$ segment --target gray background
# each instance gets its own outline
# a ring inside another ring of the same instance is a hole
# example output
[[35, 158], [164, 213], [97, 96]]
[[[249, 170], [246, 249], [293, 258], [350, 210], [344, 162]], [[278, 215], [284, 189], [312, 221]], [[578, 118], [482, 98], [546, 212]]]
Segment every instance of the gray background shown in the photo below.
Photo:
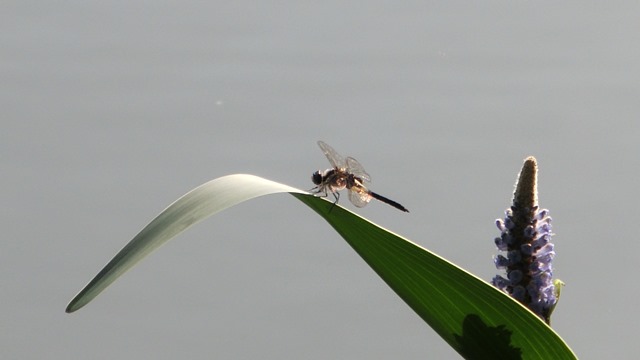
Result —
[[241, 172], [255, 174], [308, 190], [312, 171], [329, 165], [314, 142], [322, 138], [343, 154], [355, 156], [373, 176], [372, 188], [410, 208], [409, 215], [377, 202], [356, 212], [444, 256], [488, 281], [493, 275], [495, 221], [509, 205], [515, 179], [525, 156], [535, 154], [540, 164], [540, 201], [553, 215], [556, 248], [555, 275], [568, 283], [554, 317], [554, 328], [583, 359], [630, 358], [637, 355], [637, 343], [628, 340], [638, 334], [637, 292], [640, 59], [639, 6], [630, 3], [485, 2], [481, 3], [301, 2], [4, 2], [0, 14], [0, 62], [2, 245], [0, 255], [0, 355], [7, 359], [166, 359], [255, 358], [320, 359], [457, 358], [456, 354], [384, 284], [325, 222], [289, 195], [268, 196], [234, 207], [196, 226], [151, 255], [78, 313], [64, 314], [66, 304], [132, 236], [169, 203], [192, 188], [215, 177]]

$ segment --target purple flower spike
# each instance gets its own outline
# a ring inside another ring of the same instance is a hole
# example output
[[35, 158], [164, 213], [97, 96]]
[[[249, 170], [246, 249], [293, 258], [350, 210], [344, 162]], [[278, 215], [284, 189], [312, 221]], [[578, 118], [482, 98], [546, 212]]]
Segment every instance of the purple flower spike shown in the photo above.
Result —
[[497, 269], [506, 269], [506, 278], [498, 275], [492, 280], [492, 284], [526, 306], [549, 324], [550, 315], [557, 301], [556, 291], [552, 277], [552, 261], [555, 255], [554, 246], [550, 241], [552, 235], [551, 228], [551, 218], [547, 209], [538, 208], [537, 189], [537, 164], [535, 158], [529, 157], [525, 161], [517, 182], [512, 205], [505, 213], [505, 218], [496, 220], [496, 226], [501, 233], [499, 237], [494, 240], [499, 251], [506, 252], [507, 256], [498, 255], [493, 259]]

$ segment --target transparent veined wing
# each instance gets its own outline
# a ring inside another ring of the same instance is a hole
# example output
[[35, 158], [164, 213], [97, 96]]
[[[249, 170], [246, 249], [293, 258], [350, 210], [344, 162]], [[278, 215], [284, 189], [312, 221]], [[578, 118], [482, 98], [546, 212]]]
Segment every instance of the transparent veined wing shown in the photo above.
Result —
[[347, 168], [346, 167], [345, 159], [330, 146], [322, 141], [318, 141], [318, 144], [321, 149], [331, 164], [334, 168], [343, 169]]
[[360, 208], [363, 207], [369, 203], [372, 197], [370, 196], [368, 192], [364, 187], [360, 186], [355, 186], [350, 188], [348, 192], [349, 194], [349, 199], [353, 205]]
[[369, 174], [365, 171], [362, 165], [355, 159], [351, 157], [347, 157], [346, 160], [346, 164], [347, 168], [346, 169], [348, 173], [352, 174], [356, 177], [362, 179], [363, 181], [370, 182], [371, 178]]

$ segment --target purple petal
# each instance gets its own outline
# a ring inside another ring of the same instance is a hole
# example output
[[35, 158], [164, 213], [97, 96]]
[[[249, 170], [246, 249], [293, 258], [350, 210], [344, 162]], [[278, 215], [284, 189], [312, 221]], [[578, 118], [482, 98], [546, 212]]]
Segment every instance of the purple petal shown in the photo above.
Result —
[[504, 226], [508, 229], [510, 230], [514, 228], [515, 226], [515, 224], [511, 218], [512, 217], [506, 217], [504, 221]]
[[522, 255], [521, 255], [520, 251], [514, 250], [508, 252], [507, 256], [511, 264], [519, 263], [522, 259]]
[[522, 245], [521, 246], [521, 251], [523, 255], [527, 256], [531, 256], [533, 252], [533, 248], [531, 244], [524, 244]]
[[507, 274], [508, 278], [512, 285], [517, 285], [523, 279], [523, 275], [522, 271], [518, 270], [515, 270], [511, 271]]
[[509, 266], [509, 260], [502, 255], [497, 255], [494, 259], [494, 263], [496, 267], [496, 268], [500, 269], [507, 268], [505, 267]]
[[496, 287], [502, 290], [504, 290], [508, 285], [509, 287], [509, 281], [503, 277], [499, 275], [496, 275], [492, 280], [492, 284]]
[[497, 248], [501, 251], [507, 251], [508, 247], [508, 245], [504, 240], [502, 237], [496, 237], [494, 240], [495, 243]]
[[525, 289], [523, 286], [519, 285], [514, 287], [511, 294], [513, 298], [519, 301], [523, 301], [525, 297]]

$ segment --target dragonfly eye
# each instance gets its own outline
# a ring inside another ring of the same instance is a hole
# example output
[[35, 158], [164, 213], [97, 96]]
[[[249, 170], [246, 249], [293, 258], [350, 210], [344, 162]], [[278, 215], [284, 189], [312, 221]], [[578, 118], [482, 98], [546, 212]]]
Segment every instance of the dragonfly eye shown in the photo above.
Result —
[[313, 183], [316, 185], [320, 185], [322, 182], [322, 176], [320, 170], [319, 170], [315, 172], [314, 172], [311, 178]]

